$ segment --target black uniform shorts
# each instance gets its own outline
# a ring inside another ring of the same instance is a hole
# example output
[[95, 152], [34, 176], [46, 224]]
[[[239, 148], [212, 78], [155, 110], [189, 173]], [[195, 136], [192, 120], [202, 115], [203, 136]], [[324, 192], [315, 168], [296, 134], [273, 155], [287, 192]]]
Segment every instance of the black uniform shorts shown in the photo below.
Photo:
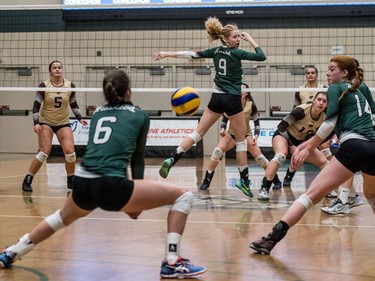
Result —
[[242, 111], [243, 111], [243, 109], [241, 101], [241, 97], [240, 95], [221, 93], [213, 93], [209, 102], [207, 106], [213, 112], [222, 114], [225, 113], [229, 116], [232, 116]]
[[97, 208], [100, 208], [107, 211], [119, 211], [125, 206], [130, 199], [134, 189], [134, 183], [133, 181], [118, 177], [110, 177], [86, 178], [74, 175], [72, 197], [76, 205], [85, 210], [93, 210]]
[[42, 125], [46, 125], [50, 127], [56, 135], [58, 133], [56, 132], [62, 128], [69, 127], [70, 127], [70, 124], [69, 123], [67, 124], [62, 125], [58, 126], [52, 126], [48, 124], [42, 123], [39, 124]]
[[334, 156], [342, 165], [354, 173], [361, 171], [366, 174], [370, 175], [375, 176], [375, 142], [368, 141], [357, 139], [348, 139], [340, 145], [339, 149]]
[[[289, 138], [294, 146], [297, 146], [304, 142], [306, 140], [298, 140], [289, 134], [288, 133]], [[279, 135], [283, 137], [280, 132], [279, 130], [275, 130], [274, 135], [273, 133], [272, 140], [275, 136]]]

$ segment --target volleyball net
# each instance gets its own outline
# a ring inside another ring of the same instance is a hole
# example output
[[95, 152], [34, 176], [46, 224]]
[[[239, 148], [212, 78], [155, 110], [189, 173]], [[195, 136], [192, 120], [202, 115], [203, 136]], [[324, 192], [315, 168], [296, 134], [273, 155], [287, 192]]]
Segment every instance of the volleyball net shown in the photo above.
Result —
[[[159, 110], [168, 107], [171, 92], [178, 88], [186, 86], [194, 87], [203, 94], [210, 91], [215, 74], [212, 59], [165, 59], [158, 62], [152, 61], [152, 54], [158, 51], [202, 50], [210, 47], [204, 27], [206, 17], [217, 16], [223, 24], [236, 23], [240, 30], [248, 32], [265, 52], [267, 60], [263, 62], [243, 62], [243, 81], [248, 84], [260, 110], [267, 113], [271, 106], [280, 106], [282, 110], [291, 109], [295, 92], [305, 81], [304, 71], [307, 66], [315, 66], [319, 72], [319, 83], [326, 84], [325, 75], [329, 58], [337, 54], [346, 54], [356, 58], [365, 71], [365, 79], [371, 90], [375, 83], [374, 28], [375, 2], [367, 1], [355, 2], [345, 1], [229, 1], [167, 0], [161, 1], [101, 0], [64, 0], [62, 5], [24, 5], [0, 6], [0, 105], [8, 104], [15, 109], [31, 108], [35, 92], [39, 83], [49, 78], [48, 66], [51, 61], [60, 60], [64, 67], [64, 77], [76, 85], [77, 98], [81, 107], [102, 104], [101, 88], [103, 77], [110, 69], [121, 69], [130, 75], [135, 100], [142, 108]], [[240, 48], [253, 51], [249, 43], [241, 42]]]

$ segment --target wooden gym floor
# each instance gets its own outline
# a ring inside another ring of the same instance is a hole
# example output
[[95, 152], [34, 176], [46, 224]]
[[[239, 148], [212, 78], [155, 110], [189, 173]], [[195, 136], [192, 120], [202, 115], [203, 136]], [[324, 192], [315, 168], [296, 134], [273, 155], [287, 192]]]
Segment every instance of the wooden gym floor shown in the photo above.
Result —
[[[277, 245], [270, 256], [259, 255], [248, 248], [249, 242], [267, 234], [293, 201], [304, 192], [318, 170], [308, 165], [296, 174], [291, 187], [271, 192], [271, 201], [266, 204], [260, 203], [256, 198], [264, 172], [259, 166], [250, 161], [250, 176], [253, 183], [254, 198], [250, 200], [233, 186], [238, 174], [234, 159], [228, 159], [220, 162], [209, 191], [199, 191], [199, 186], [209, 160], [208, 156], [203, 159], [182, 159], [171, 171], [168, 181], [187, 186], [195, 193], [195, 200], [182, 241], [182, 255], [190, 259], [196, 264], [207, 266], [207, 272], [195, 279], [216, 281], [265, 280], [375, 280], [375, 222], [373, 214], [366, 201], [362, 206], [351, 209], [351, 214], [343, 216], [331, 216], [323, 214], [319, 208], [329, 203], [330, 199], [325, 199], [309, 211], [299, 224], [292, 228], [284, 240]], [[13, 269], [0, 270], [0, 280], [5, 281], [11, 280], [24, 281], [40, 280], [89, 281], [159, 280], [160, 265], [164, 254], [166, 227], [167, 206], [143, 213], [138, 220], [132, 220], [123, 213], [111, 213], [97, 210], [89, 216], [58, 232], [53, 237], [39, 245], [21, 260], [16, 262]], [[22, 154], [0, 154], [0, 247], [13, 244], [19, 237], [28, 232], [45, 217], [61, 207], [67, 195], [65, 172], [61, 157], [50, 157], [33, 181], [34, 193], [22, 195], [21, 186], [23, 178], [34, 155]], [[147, 158], [146, 178], [160, 180], [158, 171], [162, 158]], [[362, 180], [360, 175], [355, 175], [356, 190], [362, 195]], [[283, 178], [288, 162], [279, 170], [279, 177]]]

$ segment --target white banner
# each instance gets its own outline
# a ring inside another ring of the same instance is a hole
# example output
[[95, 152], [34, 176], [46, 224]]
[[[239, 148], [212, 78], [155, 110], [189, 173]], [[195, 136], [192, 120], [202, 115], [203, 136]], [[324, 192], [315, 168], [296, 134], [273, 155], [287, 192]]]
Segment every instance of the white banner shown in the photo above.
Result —
[[[150, 119], [150, 126], [148, 134], [146, 146], [178, 146], [186, 136], [192, 133], [197, 126], [199, 119], [189, 119], [182, 118], [178, 119]], [[84, 126], [75, 119], [70, 119], [70, 123], [73, 133], [74, 141], [75, 145], [87, 145], [88, 141], [89, 131], [90, 119], [84, 119], [88, 122], [88, 126]], [[52, 145], [60, 145], [57, 138], [55, 134], [53, 136]]]
[[146, 146], [178, 146], [185, 138], [187, 136], [192, 133], [197, 126], [199, 119], [151, 119], [149, 132], [148, 133], [147, 141]]
[[[185, 137], [192, 133], [197, 126], [199, 119], [187, 119], [182, 118], [178, 119], [150, 119], [150, 126], [148, 134], [146, 146], [178, 146], [183, 141]], [[281, 120], [260, 120], [261, 129], [257, 144], [261, 147], [272, 147], [272, 137], [278, 125]], [[73, 133], [75, 145], [87, 145], [89, 131], [90, 119], [84, 119], [88, 122], [88, 126], [84, 126], [75, 119], [71, 119], [70, 123]], [[52, 145], [60, 145], [55, 134], [53, 135]], [[255, 128], [253, 123], [251, 120], [251, 128]]]

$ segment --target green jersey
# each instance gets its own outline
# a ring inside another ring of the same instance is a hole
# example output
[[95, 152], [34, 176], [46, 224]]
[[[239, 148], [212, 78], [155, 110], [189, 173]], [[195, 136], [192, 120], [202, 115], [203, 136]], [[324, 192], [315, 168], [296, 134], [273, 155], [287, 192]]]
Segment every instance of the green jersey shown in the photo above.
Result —
[[106, 105], [97, 109], [96, 110], [91, 120], [90, 127], [88, 144], [81, 164], [87, 171], [106, 176], [124, 177], [127, 178], [127, 168], [131, 160], [132, 179], [143, 179], [144, 169], [144, 157], [146, 141], [150, 122], [149, 117], [144, 111], [128, 102], [121, 105], [115, 106]]
[[214, 87], [216, 92], [221, 93], [226, 93], [230, 94], [241, 95], [242, 75], [243, 73], [241, 60], [262, 61], [266, 60], [266, 57], [260, 47], [255, 48], [256, 53], [246, 51], [241, 49], [235, 48], [230, 48], [223, 45], [223, 46], [212, 48], [199, 52], [198, 51], [199, 58], [213, 58], [216, 73], [214, 81]]
[[362, 91], [361, 92], [365, 97], [370, 106], [373, 117], [373, 124], [375, 121], [375, 103], [370, 90], [367, 85], [363, 82], [358, 89], [358, 90]]
[[375, 133], [372, 126], [372, 113], [368, 102], [360, 90], [346, 93], [340, 100], [341, 94], [351, 85], [344, 82], [333, 84], [328, 88], [327, 95], [328, 100], [327, 115], [326, 121], [335, 123], [335, 132], [341, 143], [347, 139], [354, 138], [375, 141]]

